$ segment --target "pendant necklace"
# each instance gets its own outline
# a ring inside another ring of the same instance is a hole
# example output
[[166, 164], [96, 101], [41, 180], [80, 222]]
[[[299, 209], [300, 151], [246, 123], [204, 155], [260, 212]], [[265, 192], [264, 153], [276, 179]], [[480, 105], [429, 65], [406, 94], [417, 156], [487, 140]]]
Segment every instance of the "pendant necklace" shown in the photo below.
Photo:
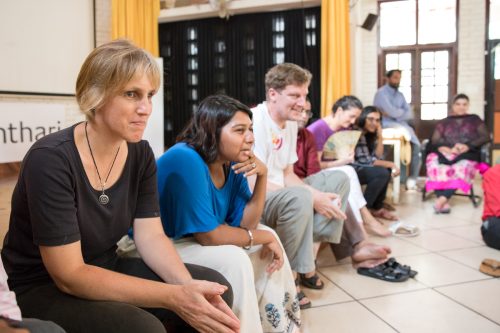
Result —
[[85, 132], [86, 138], [90, 152], [98, 177], [101, 187], [102, 193], [99, 197], [99, 201], [102, 205], [106, 205], [110, 201], [109, 196], [105, 194], [105, 190], [104, 189], [111, 172], [112, 169], [117, 158], [117, 156], [120, 150], [120, 146], [119, 146], [114, 158], [107, 175], [105, 180], [104, 183], [103, 183], [92, 151], [88, 136], [87, 129], [88, 122], [86, 122], [85, 125]]

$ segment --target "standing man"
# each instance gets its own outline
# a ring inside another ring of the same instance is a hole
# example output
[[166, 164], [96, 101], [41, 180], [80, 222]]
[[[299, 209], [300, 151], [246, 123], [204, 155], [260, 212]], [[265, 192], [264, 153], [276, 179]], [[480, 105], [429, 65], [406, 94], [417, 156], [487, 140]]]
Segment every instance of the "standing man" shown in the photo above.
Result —
[[[300, 273], [300, 283], [310, 288], [321, 289], [324, 285], [315, 272], [313, 242], [326, 242], [331, 244], [337, 259], [351, 255], [353, 264], [366, 267], [373, 266], [385, 261], [390, 250], [386, 247], [365, 242], [363, 233], [357, 223], [344, 225], [345, 213], [349, 191], [349, 179], [345, 173], [338, 171], [329, 171], [321, 172], [302, 180], [294, 173], [294, 164], [297, 160], [296, 146], [298, 127], [297, 122], [304, 110], [308, 89], [312, 76], [309, 71], [291, 63], [285, 63], [274, 66], [267, 72], [265, 78], [266, 100], [252, 109], [253, 114], [255, 145], [254, 153], [268, 168], [267, 194], [265, 206], [265, 215], [272, 205], [282, 204], [291, 207], [302, 206], [302, 215], [291, 218], [285, 221], [283, 216], [277, 216], [273, 219], [264, 219], [263, 223], [273, 227], [277, 232], [281, 239], [293, 270]], [[299, 232], [302, 236], [302, 243], [297, 242]], [[310, 234], [304, 233], [304, 230], [310, 230]], [[250, 179], [250, 185], [255, 180]]]
[[413, 123], [414, 121], [414, 115], [409, 105], [406, 101], [404, 95], [398, 90], [401, 78], [401, 70], [397, 69], [393, 69], [386, 73], [387, 84], [379, 88], [375, 95], [373, 104], [382, 112], [383, 116], [382, 124], [383, 128], [403, 128], [410, 136], [412, 156], [410, 167], [410, 174], [407, 178], [406, 185], [407, 189], [416, 189], [416, 181], [418, 177], [420, 169], [420, 142], [415, 132]]

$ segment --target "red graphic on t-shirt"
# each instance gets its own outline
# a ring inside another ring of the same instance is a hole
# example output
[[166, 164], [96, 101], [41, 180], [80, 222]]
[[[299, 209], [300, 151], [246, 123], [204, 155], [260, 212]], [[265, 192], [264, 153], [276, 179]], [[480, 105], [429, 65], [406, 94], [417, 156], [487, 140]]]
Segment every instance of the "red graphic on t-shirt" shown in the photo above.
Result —
[[273, 148], [274, 150], [278, 150], [282, 147], [283, 143], [283, 138], [279, 135], [274, 134], [276, 133], [272, 133], [272, 138]]

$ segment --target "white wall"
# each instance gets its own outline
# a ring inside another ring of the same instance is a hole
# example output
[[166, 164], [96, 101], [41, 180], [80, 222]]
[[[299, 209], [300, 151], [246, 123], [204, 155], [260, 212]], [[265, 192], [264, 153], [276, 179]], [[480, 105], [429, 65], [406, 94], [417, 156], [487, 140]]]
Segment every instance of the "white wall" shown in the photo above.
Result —
[[359, 27], [369, 13], [377, 14], [377, 0], [361, 0], [351, 9], [351, 40], [352, 44], [351, 53], [352, 89], [352, 93], [362, 100], [364, 106], [372, 104], [374, 94], [377, 88], [377, 75], [378, 27], [378, 20], [372, 31], [368, 31]]
[[[3, 134], [6, 128], [8, 138], [11, 134], [8, 129], [11, 124], [20, 128], [19, 121], [25, 119], [17, 115], [8, 115], [13, 112], [33, 114], [30, 121], [25, 121], [23, 125], [35, 128], [46, 127], [54, 123], [63, 128], [67, 127], [79, 121], [85, 120], [83, 114], [81, 113], [74, 97], [28, 95], [0, 94], [0, 163], [9, 162], [20, 160], [32, 143], [9, 142], [10, 146], [3, 145]], [[150, 142], [156, 157], [163, 153], [163, 93], [162, 89], [153, 99], [154, 111], [145, 133], [144, 138]], [[111, 40], [111, 0], [96, 0], [96, 23], [95, 28], [96, 44], [100, 45]], [[71, 81], [71, 91], [67, 92], [73, 95], [76, 76], [85, 57], [93, 49], [93, 45], [86, 52], [82, 59], [78, 59], [78, 65], [75, 73], [65, 70], [63, 64], [53, 71], [63, 75], [68, 82]], [[44, 11], [56, 11], [60, 10], [58, 1], [51, 0], [44, 3]], [[58, 34], [47, 33], [40, 39], [42, 43], [46, 41], [46, 45], [52, 45], [59, 40], [50, 38]], [[86, 22], [93, 21], [93, 12], [80, 12], [80, 15], [87, 15], [81, 20]], [[39, 112], [52, 113], [44, 119], [38, 115]], [[22, 0], [16, 10], [20, 10], [28, 0]], [[42, 52], [56, 52], [58, 51], [48, 47]], [[61, 43], [60, 47], [71, 47]], [[43, 79], [35, 79], [43, 84]], [[10, 5], [14, 6], [17, 2], [13, 1]], [[22, 62], [14, 66], [23, 66]], [[0, 51], [0, 62], [6, 60], [1, 58]], [[28, 130], [23, 133], [27, 136]], [[15, 132], [14, 137], [20, 133]], [[93, 28], [91, 34], [93, 40]], [[160, 65], [162, 65], [161, 59], [159, 59]]]
[[[470, 111], [484, 118], [484, 98], [485, 62], [484, 51], [485, 39], [486, 5], [485, 1], [473, 0], [459, 0], [458, 45], [457, 92], [467, 94], [470, 98], [471, 106]], [[357, 31], [353, 35], [352, 43], [356, 48], [352, 55], [353, 80], [352, 84], [353, 94], [359, 96], [364, 104], [371, 104], [377, 88], [377, 75], [383, 75], [377, 72], [377, 50], [378, 36], [377, 26], [370, 32], [354, 26], [356, 24], [361, 24], [368, 13], [377, 13], [377, 0], [359, 0], [351, 13], [352, 22], [351, 27]]]
[[458, 69], [457, 92], [469, 95], [471, 105], [470, 112], [478, 115], [484, 119], [485, 74], [485, 45], [486, 31], [485, 27], [486, 23], [486, 2], [474, 0], [460, 0], [459, 15], [460, 18], [458, 32]]
[[63, 94], [72, 94], [74, 90], [74, 84], [81, 64], [87, 55], [94, 47], [93, 0], [68, 1], [64, 0], [17, 0], [15, 1], [2, 1], [0, 12], [0, 44], [2, 48], [0, 55], [0, 91]]
[[[77, 18], [72, 17], [72, 21], [79, 21], [75, 26], [81, 27], [82, 21], [85, 25], [91, 22], [92, 24], [90, 33], [86, 32], [85, 41], [90, 35], [92, 39], [91, 45], [81, 41], [86, 49], [84, 54], [72, 59], [75, 63], [71, 69], [65, 66], [65, 62], [60, 63], [51, 75], [66, 74], [65, 86], [70, 85], [70, 88], [66, 87], [63, 93], [74, 94], [74, 88], [77, 74], [84, 59], [93, 48], [93, 38], [94, 34], [93, 21], [93, 14], [91, 10], [78, 10], [83, 6], [88, 6], [93, 1], [77, 1], [55, 0], [46, 1], [26, 0], [18, 1], [16, 0], [2, 3], [1, 8], [2, 16], [19, 12], [30, 3], [37, 2], [33, 8], [37, 8], [39, 17], [53, 17], [52, 12], [61, 12], [62, 9], [69, 7], [73, 13], [77, 11]], [[0, 94], [0, 127], [7, 128], [10, 122], [7, 118], [2, 116], [1, 112], [12, 112], [11, 105], [29, 107], [39, 105], [46, 112], [51, 112], [52, 105], [54, 112], [59, 114], [56, 110], [64, 109], [64, 114], [58, 117], [61, 128], [67, 127], [77, 122], [85, 119], [78, 106], [74, 97], [69, 97], [29, 95]], [[96, 43], [99, 45], [111, 39], [111, 0], [96, 0]], [[52, 26], [51, 30], [38, 37], [36, 44], [42, 49], [38, 52], [48, 53], [59, 56], [66, 49], [72, 47], [72, 42], [70, 45], [61, 40], [56, 27]], [[31, 42], [24, 40], [25, 32], [16, 34], [16, 29], [11, 29], [9, 38], [16, 40], [16, 49], [27, 48]], [[20, 60], [7, 60], [1, 51], [0, 54], [0, 65], [5, 66], [22, 67], [26, 65]], [[18, 25], [24, 23], [26, 31], [33, 30], [33, 22], [27, 23], [29, 17], [35, 14], [31, 12], [25, 17], [17, 18], [18, 29], [24, 29]], [[4, 162], [13, 160], [2, 150], [8, 147], [1, 147], [0, 151], [3, 155], [0, 160]], [[10, 85], [0, 90], [13, 91], [19, 90], [16, 85]], [[43, 85], [46, 80], [33, 77], [33, 81], [38, 85]], [[65, 26], [71, 26], [73, 22], [67, 22]], [[80, 39], [75, 36], [74, 41], [78, 43]], [[31, 62], [38, 64], [37, 60]], [[60, 2], [64, 2], [63, 7]]]

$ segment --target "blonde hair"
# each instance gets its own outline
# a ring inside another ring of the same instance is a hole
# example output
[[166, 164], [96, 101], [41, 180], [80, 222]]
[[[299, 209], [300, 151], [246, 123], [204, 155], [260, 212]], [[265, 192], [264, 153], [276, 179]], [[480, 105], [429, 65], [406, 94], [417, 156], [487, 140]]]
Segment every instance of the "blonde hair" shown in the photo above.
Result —
[[272, 88], [279, 92], [289, 85], [294, 85], [301, 86], [305, 84], [309, 84], [312, 78], [312, 74], [308, 70], [301, 67], [295, 64], [291, 63], [283, 63], [277, 65], [273, 67], [266, 73], [265, 78], [265, 86], [266, 92]]
[[147, 75], [155, 90], [158, 90], [161, 80], [161, 72], [155, 60], [151, 54], [128, 41], [123, 39], [118, 39], [102, 45], [93, 50], [87, 57], [80, 70], [76, 83], [76, 98], [80, 108], [88, 120], [92, 120], [95, 114], [95, 110], [101, 108], [108, 100], [111, 97], [126, 86], [133, 79], [138, 75]]

